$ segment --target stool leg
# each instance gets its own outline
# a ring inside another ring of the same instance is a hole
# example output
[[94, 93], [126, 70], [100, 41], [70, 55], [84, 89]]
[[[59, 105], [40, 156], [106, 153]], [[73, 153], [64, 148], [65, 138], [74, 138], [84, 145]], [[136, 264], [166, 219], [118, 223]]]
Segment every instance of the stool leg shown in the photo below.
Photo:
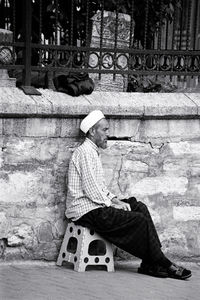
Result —
[[114, 265], [113, 261], [112, 261], [108, 263], [107, 266], [107, 271], [110, 272], [114, 272], [115, 271], [114, 266]]
[[107, 242], [106, 243], [106, 248], [107, 252], [105, 256], [107, 256], [109, 258], [109, 262], [107, 264], [107, 271], [109, 272], [113, 272], [115, 271], [114, 266], [113, 250], [113, 248], [111, 244]]
[[87, 230], [86, 228], [82, 228], [81, 236], [80, 236], [77, 249], [77, 259], [75, 263], [74, 264], [74, 270], [78, 272], [85, 272], [86, 267], [87, 265], [84, 260], [84, 258], [88, 256], [88, 247], [87, 234]]
[[88, 265], [84, 265], [84, 263], [79, 260], [77, 263], [74, 263], [74, 270], [78, 272], [85, 272], [86, 266]]
[[[61, 247], [58, 258], [56, 264], [56, 265], [61, 266], [64, 260], [66, 260], [66, 257], [68, 254], [66, 250], [67, 245], [69, 240], [69, 236], [70, 237], [68, 233], [68, 232], [67, 228], [66, 231]], [[63, 259], [63, 252], [65, 256]]]

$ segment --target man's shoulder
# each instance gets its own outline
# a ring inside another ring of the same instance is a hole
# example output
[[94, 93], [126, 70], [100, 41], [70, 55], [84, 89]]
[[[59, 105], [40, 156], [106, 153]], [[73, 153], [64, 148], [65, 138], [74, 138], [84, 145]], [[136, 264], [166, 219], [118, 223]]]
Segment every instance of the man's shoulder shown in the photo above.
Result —
[[86, 154], [90, 151], [89, 150], [86, 143], [84, 142], [76, 148], [73, 153], [72, 157], [76, 157], [84, 155], [88, 155]]

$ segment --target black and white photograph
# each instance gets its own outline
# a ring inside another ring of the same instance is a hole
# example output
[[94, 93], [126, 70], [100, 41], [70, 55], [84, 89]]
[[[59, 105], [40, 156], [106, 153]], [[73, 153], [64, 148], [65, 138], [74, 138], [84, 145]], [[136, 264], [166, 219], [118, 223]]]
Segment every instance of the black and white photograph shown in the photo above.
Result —
[[0, 0], [0, 300], [199, 300], [200, 290], [200, 0]]

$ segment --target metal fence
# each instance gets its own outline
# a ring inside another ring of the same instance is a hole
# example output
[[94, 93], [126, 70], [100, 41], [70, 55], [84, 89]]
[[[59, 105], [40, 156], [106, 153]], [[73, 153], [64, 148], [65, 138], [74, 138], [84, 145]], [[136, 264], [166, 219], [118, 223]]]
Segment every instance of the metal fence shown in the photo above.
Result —
[[101, 80], [104, 74], [113, 74], [113, 81], [120, 75], [130, 83], [132, 79], [153, 76], [166, 78], [170, 81], [174, 78], [187, 83], [195, 78], [195, 82], [199, 82], [200, 68], [200, 2], [196, 0], [112, 0], [108, 1], [98, 0], [0, 0], [0, 28], [12, 31], [12, 38], [4, 32], [0, 34], [0, 68], [8, 69], [10, 74], [18, 78], [18, 83], [28, 87], [32, 85], [47, 87], [52, 77], [61, 72], [87, 72]]

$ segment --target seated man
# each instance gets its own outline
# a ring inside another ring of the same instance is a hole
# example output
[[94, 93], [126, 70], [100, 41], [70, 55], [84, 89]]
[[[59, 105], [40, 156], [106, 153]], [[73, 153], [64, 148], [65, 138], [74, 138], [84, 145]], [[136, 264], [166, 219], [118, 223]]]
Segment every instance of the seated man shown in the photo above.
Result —
[[142, 259], [138, 272], [143, 274], [160, 277], [170, 277], [180, 279], [185, 279], [191, 277], [191, 271], [181, 267], [173, 263], [165, 256], [161, 250], [161, 244], [151, 217], [146, 205], [138, 201], [133, 197], [126, 199], [120, 200], [108, 190], [105, 184], [101, 161], [99, 155], [99, 147], [105, 149], [107, 145], [109, 125], [105, 117], [101, 111], [95, 110], [82, 120], [80, 128], [86, 135], [85, 141], [74, 151], [69, 165], [68, 178], [68, 188], [66, 208], [66, 216], [76, 224], [93, 229], [103, 237], [118, 247], [135, 256]]

